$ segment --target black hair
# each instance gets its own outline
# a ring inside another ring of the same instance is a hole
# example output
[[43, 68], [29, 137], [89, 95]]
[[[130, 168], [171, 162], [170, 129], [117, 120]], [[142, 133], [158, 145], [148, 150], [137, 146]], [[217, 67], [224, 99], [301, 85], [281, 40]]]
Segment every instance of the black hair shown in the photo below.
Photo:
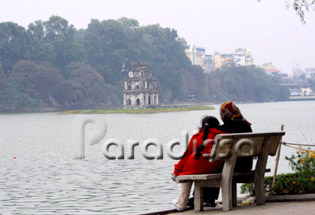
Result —
[[201, 128], [199, 128], [204, 130], [203, 135], [203, 143], [197, 147], [195, 155], [195, 158], [199, 158], [201, 154], [201, 152], [204, 148], [204, 141], [207, 140], [210, 127], [211, 128], [217, 128], [221, 125], [220, 124], [216, 117], [211, 116], [207, 116], [203, 118], [201, 122]]

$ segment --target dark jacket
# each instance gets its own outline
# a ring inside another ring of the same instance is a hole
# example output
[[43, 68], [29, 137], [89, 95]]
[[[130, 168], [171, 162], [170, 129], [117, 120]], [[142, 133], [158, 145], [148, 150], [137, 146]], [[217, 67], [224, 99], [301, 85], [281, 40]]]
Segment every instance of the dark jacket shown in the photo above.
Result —
[[[217, 129], [223, 131], [221, 132], [232, 133], [241, 133], [252, 132], [252, 130], [250, 125], [248, 122], [239, 120], [231, 120], [226, 122]], [[243, 157], [237, 159], [235, 169], [234, 171], [237, 172], [247, 172], [251, 170], [253, 162], [252, 157]]]

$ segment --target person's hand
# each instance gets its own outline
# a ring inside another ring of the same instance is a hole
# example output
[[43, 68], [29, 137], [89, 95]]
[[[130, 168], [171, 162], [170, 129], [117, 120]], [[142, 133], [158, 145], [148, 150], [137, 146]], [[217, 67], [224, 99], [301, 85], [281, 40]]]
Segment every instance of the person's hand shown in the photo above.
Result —
[[171, 177], [174, 182], [176, 178], [176, 176], [173, 172], [171, 176]]

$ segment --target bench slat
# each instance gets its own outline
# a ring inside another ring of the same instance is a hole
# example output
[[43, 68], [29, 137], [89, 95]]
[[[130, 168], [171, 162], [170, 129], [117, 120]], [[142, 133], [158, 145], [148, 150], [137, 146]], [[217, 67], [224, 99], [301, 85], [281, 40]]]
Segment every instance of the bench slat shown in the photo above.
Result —
[[273, 156], [276, 152], [280, 141], [285, 132], [272, 132], [268, 133], [240, 133], [234, 134], [236, 133], [226, 134], [218, 134], [215, 138], [214, 144], [210, 156], [210, 161], [212, 162], [216, 160], [229, 160], [233, 153], [237, 153], [237, 157], [257, 156], [261, 154], [262, 148], [265, 138], [269, 138], [270, 141], [268, 154]]
[[204, 174], [188, 175], [184, 175], [176, 177], [176, 183], [181, 183], [189, 181], [195, 181], [204, 180], [208, 180], [217, 179], [222, 177], [222, 174], [220, 173], [215, 173], [213, 174]]
[[[176, 177], [176, 183], [182, 183], [190, 181], [194, 181], [209, 180], [217, 179], [222, 178], [222, 173], [214, 173], [212, 174], [204, 174], [188, 175], [184, 175]], [[253, 176], [255, 172], [256, 171], [252, 171], [244, 173], [238, 172], [234, 173], [233, 177], [237, 177], [237, 178]], [[265, 172], [269, 172], [271, 171], [270, 169], [266, 169]]]
[[236, 139], [243, 138], [256, 137], [260, 137], [277, 136], [282, 136], [286, 133], [284, 131], [280, 131], [278, 132], [274, 132], [256, 133], [236, 133], [220, 134], [216, 136], [221, 139], [231, 139], [229, 138]]

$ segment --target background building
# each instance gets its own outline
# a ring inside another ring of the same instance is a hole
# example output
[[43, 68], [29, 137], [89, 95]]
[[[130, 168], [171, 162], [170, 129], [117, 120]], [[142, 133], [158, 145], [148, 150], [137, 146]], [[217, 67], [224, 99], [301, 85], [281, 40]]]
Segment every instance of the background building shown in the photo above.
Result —
[[251, 52], [247, 51], [246, 50], [245, 57], [245, 66], [249, 66], [255, 64], [253, 62], [253, 58]]
[[209, 73], [212, 71], [213, 71], [214, 66], [213, 65], [213, 60], [212, 55], [206, 54], [206, 52], [205, 48], [201, 47], [198, 47], [194, 44], [190, 45], [188, 45], [185, 50], [186, 55], [191, 61], [192, 65], [197, 65], [201, 67], [204, 71], [205, 73]]
[[251, 54], [251, 52], [247, 51], [248, 50], [242, 48], [237, 48], [233, 54], [233, 60], [235, 65], [238, 66], [246, 66], [253, 65], [253, 58]]
[[219, 52], [215, 52], [214, 57], [214, 69], [218, 69], [222, 67], [223, 66], [228, 66], [228, 65], [232, 66], [234, 62], [233, 61], [233, 55], [231, 54], [220, 54]]
[[233, 58], [234, 56], [233, 60], [235, 65], [238, 66], [245, 66], [245, 64], [246, 60], [245, 62], [246, 49], [238, 48], [240, 49], [236, 49]]
[[156, 77], [152, 77], [152, 72], [148, 68], [148, 64], [144, 62], [138, 62], [131, 64], [132, 68], [127, 74], [127, 76], [124, 81], [124, 89], [123, 100], [124, 108], [138, 108], [155, 107], [159, 106], [159, 102], [158, 85]]
[[279, 78], [283, 80], [288, 78], [288, 74], [284, 73], [283, 74], [280, 70], [276, 69], [276, 67], [271, 63], [273, 62], [268, 62], [270, 63], [266, 63], [262, 65], [259, 65], [258, 67], [264, 70], [266, 74]]
[[204, 63], [204, 59], [206, 54], [205, 53], [205, 48], [199, 47], [198, 47], [194, 44], [190, 45], [188, 45], [185, 50], [186, 55], [191, 61], [193, 66], [194, 65], [198, 65], [202, 67], [203, 69]]
[[209, 73], [214, 70], [214, 66], [213, 57], [214, 56], [206, 54], [204, 60], [204, 71], [205, 73]]
[[206, 52], [205, 48], [199, 47], [198, 47], [194, 44], [190, 45], [188, 45], [185, 50], [186, 55], [191, 61], [192, 65], [197, 65], [201, 67], [204, 71], [205, 73], [209, 73], [215, 69], [219, 69], [223, 66], [246, 66], [253, 65], [253, 58], [251, 52], [247, 51], [246, 49], [240, 48], [236, 49], [234, 53], [228, 54], [220, 54], [219, 52], [215, 52], [213, 56], [208, 54], [206, 54]]
[[276, 73], [279, 72], [276, 68], [272, 63], [273, 62], [267, 62], [269, 63], [265, 63], [259, 66], [262, 70], [263, 68], [267, 74], [272, 75], [272, 73]]
[[234, 53], [228, 54], [220, 54], [219, 52], [215, 52], [214, 57], [214, 69], [219, 69], [223, 66], [246, 66], [253, 65], [253, 58], [251, 52], [247, 51], [248, 50], [241, 48], [237, 48]]

